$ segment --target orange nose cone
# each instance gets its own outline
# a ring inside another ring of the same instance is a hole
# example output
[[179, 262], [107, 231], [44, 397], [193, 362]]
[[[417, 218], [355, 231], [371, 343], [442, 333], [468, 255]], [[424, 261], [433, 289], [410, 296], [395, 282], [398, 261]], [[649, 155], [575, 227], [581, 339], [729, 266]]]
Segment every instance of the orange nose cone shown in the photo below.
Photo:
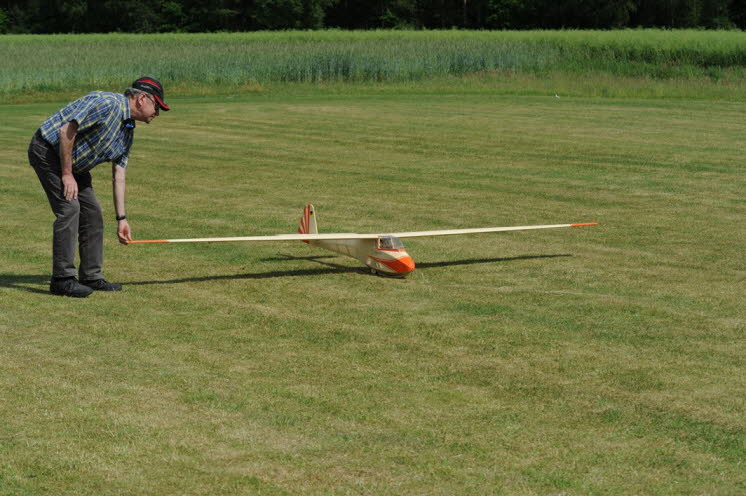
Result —
[[[404, 253], [403, 256], [392, 259], [388, 259], [375, 257], [371, 257], [375, 262], [379, 263], [379, 269], [386, 273], [400, 275], [404, 275], [415, 270], [415, 264], [412, 258], [408, 254]], [[380, 267], [385, 265], [386, 269]]]
[[405, 256], [392, 260], [379, 260], [384, 264], [391, 269], [393, 273], [400, 274], [406, 274], [413, 271], [415, 268], [415, 264], [413, 260], [410, 256], [406, 255]]
[[401, 264], [399, 272], [403, 274], [411, 272], [415, 269], [415, 262], [409, 255], [398, 260]]

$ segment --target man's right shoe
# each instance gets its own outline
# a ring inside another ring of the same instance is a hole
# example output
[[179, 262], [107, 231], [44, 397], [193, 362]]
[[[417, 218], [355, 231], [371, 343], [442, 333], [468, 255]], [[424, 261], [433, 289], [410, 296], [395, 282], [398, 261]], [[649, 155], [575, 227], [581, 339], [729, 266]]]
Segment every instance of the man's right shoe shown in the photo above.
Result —
[[50, 292], [54, 295], [67, 296], [69, 297], [84, 298], [93, 293], [93, 289], [80, 283], [73, 277], [70, 278], [58, 279], [53, 278], [50, 284]]
[[122, 285], [118, 283], [113, 283], [109, 282], [104, 279], [99, 279], [97, 280], [88, 281], [84, 280], [81, 280], [80, 283], [96, 291], [122, 291]]

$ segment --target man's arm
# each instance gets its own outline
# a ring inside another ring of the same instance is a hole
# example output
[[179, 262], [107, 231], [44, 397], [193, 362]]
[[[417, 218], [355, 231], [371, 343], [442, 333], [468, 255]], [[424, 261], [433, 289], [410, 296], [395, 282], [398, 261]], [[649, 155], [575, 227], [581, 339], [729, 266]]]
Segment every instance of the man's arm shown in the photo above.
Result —
[[[112, 163], [113, 196], [115, 212], [118, 218], [126, 216], [125, 207], [125, 187], [126, 169], [117, 165]], [[118, 221], [117, 233], [120, 243], [126, 244], [132, 241], [131, 232], [127, 219], [123, 219]]]
[[73, 176], [72, 169], [72, 153], [74, 141], [77, 135], [78, 125], [77, 121], [71, 121], [61, 126], [59, 134], [59, 152], [61, 167], [61, 177], [63, 185], [63, 194], [66, 200], [70, 201], [78, 198], [78, 186], [76, 181]]

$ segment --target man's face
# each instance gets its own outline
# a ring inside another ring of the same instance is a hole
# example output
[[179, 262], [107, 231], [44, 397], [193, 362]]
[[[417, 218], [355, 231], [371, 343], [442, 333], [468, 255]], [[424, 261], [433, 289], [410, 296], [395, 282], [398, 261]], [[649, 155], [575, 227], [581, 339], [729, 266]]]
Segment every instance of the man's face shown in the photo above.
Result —
[[153, 119], [159, 115], [160, 106], [152, 95], [145, 93], [138, 95], [136, 100], [139, 113], [139, 117], [134, 117], [135, 119], [149, 124]]

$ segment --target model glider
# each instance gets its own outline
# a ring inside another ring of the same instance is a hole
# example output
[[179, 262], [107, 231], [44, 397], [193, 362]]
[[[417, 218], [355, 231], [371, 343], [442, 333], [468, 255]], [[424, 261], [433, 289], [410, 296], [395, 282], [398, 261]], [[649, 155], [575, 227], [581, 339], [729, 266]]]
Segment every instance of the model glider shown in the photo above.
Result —
[[458, 235], [497, 232], [590, 226], [595, 225], [599, 223], [586, 223], [480, 228], [369, 234], [343, 233], [318, 234], [314, 205], [308, 204], [305, 208], [297, 234], [290, 234], [263, 236], [148, 240], [134, 240], [128, 244], [163, 243], [230, 242], [301, 241], [343, 255], [355, 258], [370, 268], [372, 272], [387, 275], [403, 276], [415, 270], [415, 263], [404, 247], [401, 238]]

